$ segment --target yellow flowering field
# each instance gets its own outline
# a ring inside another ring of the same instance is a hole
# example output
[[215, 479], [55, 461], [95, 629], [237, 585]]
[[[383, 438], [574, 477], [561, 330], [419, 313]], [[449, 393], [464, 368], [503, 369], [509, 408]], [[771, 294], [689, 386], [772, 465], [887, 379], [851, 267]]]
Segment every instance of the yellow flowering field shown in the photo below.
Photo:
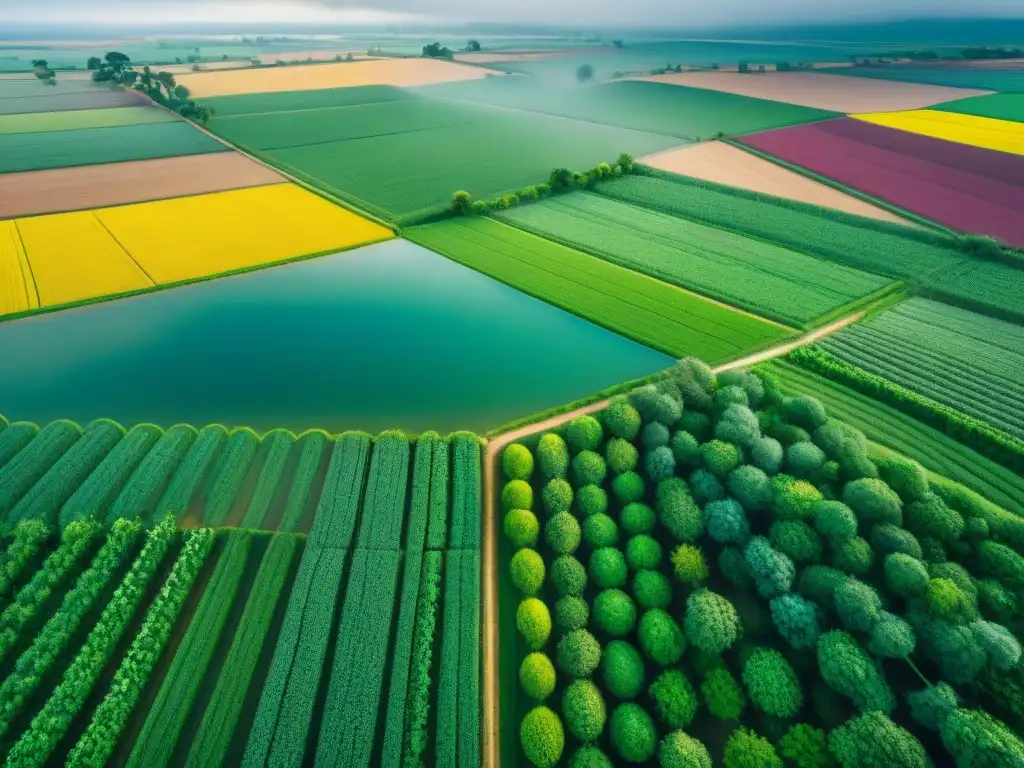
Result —
[[98, 296], [137, 290], [152, 286], [153, 282], [111, 236], [91, 211], [77, 212], [19, 219], [17, 224], [38, 292], [40, 306], [45, 307], [88, 299]]
[[24, 311], [38, 307], [38, 299], [18, 230], [14, 221], [0, 221], [0, 314], [5, 314]]
[[239, 270], [390, 238], [393, 232], [292, 184], [278, 184], [97, 210], [96, 215], [158, 285]]
[[856, 114], [851, 116], [862, 121], [945, 140], [1008, 153], [1024, 155], [1024, 123], [935, 110], [914, 110], [901, 112]]

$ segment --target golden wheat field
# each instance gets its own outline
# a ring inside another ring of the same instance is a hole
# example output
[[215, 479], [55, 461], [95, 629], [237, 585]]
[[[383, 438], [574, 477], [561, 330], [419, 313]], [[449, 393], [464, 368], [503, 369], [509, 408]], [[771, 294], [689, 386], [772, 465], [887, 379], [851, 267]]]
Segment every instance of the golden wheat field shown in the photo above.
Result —
[[[309, 255], [331, 252], [392, 237], [394, 233], [293, 184], [280, 184], [85, 211], [32, 217], [0, 222], [0, 315], [76, 302], [260, 267]], [[189, 237], [175, 237], [176, 222], [189, 222]]]
[[1010, 121], [934, 110], [915, 110], [903, 112], [855, 114], [850, 116], [866, 122], [945, 140], [1008, 153], [1024, 155], [1024, 124]]

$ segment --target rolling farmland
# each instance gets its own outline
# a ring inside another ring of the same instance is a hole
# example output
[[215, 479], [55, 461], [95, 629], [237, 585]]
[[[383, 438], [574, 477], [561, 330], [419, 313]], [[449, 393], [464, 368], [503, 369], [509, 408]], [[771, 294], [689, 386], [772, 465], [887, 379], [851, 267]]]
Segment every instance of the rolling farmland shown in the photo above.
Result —
[[987, 149], [1024, 156], [1024, 124], [1012, 121], [933, 110], [916, 110], [908, 112], [861, 114], [853, 115], [858, 120], [930, 137]]
[[806, 326], [848, 304], [885, 288], [890, 281], [849, 268], [825, 262], [790, 250], [670, 216], [657, 211], [642, 209], [590, 193], [576, 193], [499, 214], [502, 220], [537, 234], [592, 253], [608, 260], [790, 325]]
[[967, 67], [961, 68], [889, 65], [868, 67], [824, 68], [820, 71], [825, 74], [831, 74], [961, 88], [978, 89], [1009, 93], [1024, 93], [1024, 71], [1016, 70], [987, 70]]
[[140, 94], [119, 88], [85, 82], [63, 81], [53, 88], [45, 88], [33, 77], [23, 80], [0, 80], [0, 116], [21, 114], [72, 111], [123, 107], [144, 106], [149, 102]]
[[993, 94], [988, 96], [968, 98], [946, 103], [935, 108], [939, 110], [1005, 121], [1024, 122], [1024, 94]]
[[407, 231], [408, 238], [523, 291], [651, 347], [679, 357], [691, 353], [710, 361], [721, 360], [785, 337], [788, 331], [706, 300], [654, 279], [488, 219], [476, 218], [428, 225]]

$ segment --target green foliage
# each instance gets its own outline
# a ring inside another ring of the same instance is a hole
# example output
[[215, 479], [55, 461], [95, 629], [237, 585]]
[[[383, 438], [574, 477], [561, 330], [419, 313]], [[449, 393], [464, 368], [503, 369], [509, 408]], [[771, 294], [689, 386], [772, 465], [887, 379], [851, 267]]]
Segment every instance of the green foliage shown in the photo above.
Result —
[[765, 537], [754, 536], [744, 549], [744, 555], [747, 566], [754, 579], [758, 593], [763, 597], [769, 598], [789, 591], [795, 576], [795, 568], [792, 561], [786, 556], [774, 549]]
[[902, 526], [902, 503], [898, 495], [881, 480], [873, 478], [865, 478], [847, 483], [843, 490], [843, 500], [854, 512], [860, 522], [865, 525], [869, 525], [889, 523], [896, 526]]
[[563, 511], [556, 514], [549, 519], [545, 527], [545, 537], [550, 550], [559, 555], [573, 554], [580, 545], [582, 538], [582, 533], [579, 522], [568, 512]]
[[770, 608], [772, 620], [779, 634], [794, 648], [802, 650], [813, 648], [820, 634], [819, 611], [814, 603], [793, 592], [773, 598], [770, 602]]
[[706, 467], [718, 477], [725, 477], [740, 464], [742, 457], [740, 449], [735, 445], [717, 440], [713, 440], [702, 445], [700, 449], [701, 456]]
[[975, 610], [968, 596], [951, 580], [943, 578], [930, 579], [925, 590], [924, 598], [928, 611], [936, 617], [953, 624], [960, 624], [970, 620], [975, 615]]
[[626, 534], [631, 535], [649, 533], [653, 531], [657, 519], [654, 510], [645, 504], [635, 502], [627, 505], [621, 510], [619, 521], [622, 528]]
[[598, 667], [601, 659], [601, 648], [598, 642], [591, 633], [584, 629], [576, 629], [566, 633], [557, 644], [556, 661], [559, 669], [571, 677], [579, 679], [590, 677]]
[[1021, 659], [1021, 644], [1009, 629], [999, 624], [982, 620], [978, 620], [971, 623], [969, 627], [977, 643], [985, 652], [990, 664], [999, 669], [1009, 670], [1015, 667]]
[[659, 767], [664, 768], [711, 768], [712, 762], [707, 750], [703, 743], [679, 730], [675, 730], [662, 740], [659, 752]]
[[505, 476], [511, 480], [529, 480], [534, 471], [534, 459], [529, 449], [519, 443], [513, 443], [504, 449], [502, 455], [502, 465]]
[[596, 595], [593, 601], [593, 619], [595, 626], [613, 637], [623, 637], [632, 631], [636, 623], [636, 607], [633, 601], [626, 593], [619, 589], [604, 589]]
[[589, 546], [595, 549], [600, 549], [614, 546], [618, 542], [619, 536], [618, 527], [613, 519], [605, 514], [595, 514], [583, 520], [582, 533], [584, 539]]
[[544, 706], [537, 706], [525, 715], [520, 728], [520, 741], [527, 759], [537, 768], [551, 768], [560, 760], [564, 747], [564, 733], [561, 721], [556, 713]]
[[628, 576], [628, 568], [624, 557], [621, 551], [613, 547], [603, 547], [592, 552], [589, 563], [589, 575], [596, 586], [601, 589], [615, 588], [622, 587], [626, 583]]
[[940, 729], [943, 743], [956, 762], [958, 768], [1008, 768], [1019, 766], [1024, 750], [1024, 742], [1004, 724], [983, 711], [961, 708], [953, 711], [943, 722]]
[[700, 687], [702, 695], [711, 714], [715, 717], [722, 720], [738, 720], [746, 706], [746, 700], [738, 683], [726, 668], [722, 667], [710, 670]]
[[975, 677], [985, 666], [988, 660], [985, 651], [978, 643], [969, 627], [953, 625], [938, 619], [923, 611], [912, 609], [905, 614], [905, 618], [913, 626], [918, 639], [919, 650], [938, 667], [943, 678], [954, 685], [965, 685], [973, 681]]
[[673, 568], [673, 573], [678, 580], [687, 584], [696, 584], [707, 580], [710, 572], [702, 551], [697, 547], [687, 544], [681, 544], [672, 551], [670, 558]]
[[551, 565], [550, 573], [551, 581], [556, 591], [559, 596], [577, 596], [582, 594], [586, 586], [587, 578], [586, 570], [576, 557], [570, 554], [566, 554], [556, 558]]
[[644, 684], [644, 662], [636, 648], [628, 642], [621, 640], [613, 640], [603, 649], [600, 667], [602, 683], [607, 691], [617, 698], [625, 700], [635, 699], [640, 693]]
[[822, 542], [815, 530], [802, 520], [780, 520], [773, 523], [770, 529], [769, 538], [772, 545], [780, 552], [796, 562], [816, 562], [820, 560], [822, 551]]
[[894, 454], [890, 456], [876, 458], [874, 462], [879, 473], [879, 477], [907, 503], [925, 498], [929, 493], [929, 488], [927, 474], [924, 468], [917, 462], [903, 456]]
[[621, 704], [613, 711], [610, 722], [611, 743], [617, 754], [625, 761], [631, 763], [645, 763], [653, 757], [656, 748], [657, 738], [653, 722], [649, 714], [639, 705], [632, 703]]
[[872, 587], [855, 578], [849, 578], [835, 589], [834, 595], [835, 607], [843, 623], [848, 629], [863, 632], [869, 632], [877, 619], [882, 605], [880, 597]]
[[558, 599], [555, 604], [555, 625], [564, 633], [576, 629], [582, 629], [586, 627], [589, 620], [589, 605], [583, 598], [576, 595], [568, 595]]
[[569, 764], [569, 768], [614, 768], [611, 761], [600, 748], [592, 744], [585, 744], [578, 749], [570, 760]]
[[782, 446], [779, 441], [769, 437], [763, 437], [754, 441], [750, 447], [750, 459], [753, 465], [760, 469], [768, 475], [775, 475], [781, 470], [784, 454]]
[[960, 513], [948, 507], [939, 495], [927, 493], [907, 505], [905, 512], [905, 524], [907, 529], [922, 537], [931, 537], [945, 543], [953, 542], [961, 537], [965, 527], [964, 520]]
[[723, 768], [782, 768], [783, 764], [775, 749], [770, 742], [753, 731], [744, 727], [740, 727], [731, 734], [725, 745], [723, 757]]
[[1019, 611], [1018, 601], [1015, 595], [997, 580], [987, 579], [975, 582], [978, 593], [978, 602], [982, 613], [986, 618], [1003, 623], [1010, 621]]
[[536, 451], [537, 462], [544, 477], [549, 480], [556, 477], [567, 477], [569, 465], [569, 452], [564, 440], [557, 433], [546, 433], [540, 438]]
[[700, 510], [692, 497], [685, 481], [680, 478], [671, 478], [659, 482], [657, 488], [657, 502], [656, 507], [660, 521], [677, 541], [692, 542], [702, 531], [703, 527]]
[[667, 608], [671, 601], [672, 593], [670, 581], [660, 571], [641, 570], [635, 574], [632, 585], [633, 594], [641, 611], [657, 608]]
[[977, 553], [978, 563], [983, 574], [1004, 581], [1008, 586], [1018, 589], [1024, 588], [1024, 558], [1008, 546], [992, 541], [983, 541], [978, 544]]
[[543, 558], [535, 550], [524, 548], [517, 551], [512, 557], [509, 564], [511, 580], [514, 586], [526, 595], [536, 595], [542, 586], [545, 576], [545, 568]]
[[531, 511], [525, 510], [512, 509], [506, 513], [503, 522], [503, 531], [505, 535], [517, 549], [535, 547], [539, 533], [539, 523], [536, 517]]
[[752, 512], [767, 509], [771, 501], [772, 493], [771, 482], [763, 470], [748, 464], [739, 467], [729, 474], [728, 485], [729, 492], [742, 504], [743, 508]]
[[870, 537], [870, 544], [875, 553], [883, 557], [893, 553], [904, 553], [916, 558], [921, 558], [923, 553], [920, 544], [914, 535], [908, 530], [889, 524], [875, 525], [871, 530]]
[[685, 649], [685, 640], [682, 631], [677, 623], [663, 609], [652, 609], [644, 614], [640, 620], [638, 630], [638, 639], [641, 648], [649, 659], [660, 666], [667, 667], [679, 661]]
[[909, 768], [927, 768], [930, 762], [921, 744], [913, 734], [895, 723], [882, 711], [868, 711], [852, 719], [829, 734], [829, 749], [844, 768], [891, 768], [895, 766], [905, 766]]
[[56, 420], [43, 427], [31, 441], [0, 467], [0, 516], [6, 516], [7, 525], [16, 525], [24, 508], [18, 510], [18, 515], [12, 514], [17, 503], [82, 436], [83, 429], [72, 421]]
[[697, 439], [691, 433], [684, 430], [678, 430], [672, 436], [670, 442], [670, 447], [677, 464], [687, 468], [692, 468], [696, 467], [700, 460], [700, 445]]
[[601, 455], [591, 450], [583, 450], [572, 459], [573, 472], [578, 486], [589, 485], [601, 485], [605, 479], [607, 468]]
[[834, 759], [828, 750], [826, 733], [821, 729], [805, 723], [798, 723], [790, 728], [779, 741], [778, 748], [782, 757], [793, 764], [797, 768], [833, 768], [836, 764]]
[[742, 388], [734, 384], [723, 385], [719, 381], [719, 389], [714, 392], [713, 399], [713, 406], [715, 411], [719, 413], [723, 412], [732, 405], [750, 406], [746, 391]]
[[709, 502], [725, 498], [725, 489], [720, 479], [710, 470], [703, 468], [699, 468], [689, 475], [688, 481], [694, 498], [699, 505], [703, 506]]
[[645, 422], [652, 422], [656, 421], [668, 426], [672, 425], [679, 420], [681, 410], [678, 402], [654, 385], [644, 385], [629, 393], [628, 398]]
[[742, 589], [748, 589], [753, 583], [753, 578], [749, 572], [746, 563], [744, 551], [734, 546], [725, 546], [719, 554], [717, 562], [719, 572], [733, 585]]
[[855, 576], [864, 576], [869, 572], [874, 561], [874, 553], [869, 543], [861, 537], [857, 536], [842, 543], [834, 548], [833, 559], [833, 565], [840, 570]]
[[501, 495], [502, 508], [506, 511], [514, 509], [523, 509], [528, 510], [532, 509], [533, 503], [533, 491], [529, 483], [523, 480], [511, 480], [504, 485]]
[[597, 485], [584, 485], [577, 490], [575, 500], [577, 509], [581, 517], [586, 518], [598, 514], [605, 514], [608, 508], [608, 496], [604, 489]]
[[641, 431], [641, 440], [644, 447], [649, 451], [659, 447], [664, 447], [668, 446], [670, 438], [669, 428], [660, 422], [653, 421], [644, 425]]
[[803, 696], [799, 682], [793, 669], [783, 656], [773, 649], [758, 648], [748, 658], [743, 669], [743, 680], [752, 703], [768, 714], [784, 718], [792, 717], [802, 708]]
[[537, 598], [529, 597], [521, 601], [516, 613], [516, 625], [528, 648], [535, 650], [542, 648], [546, 643], [551, 634], [551, 617], [546, 604]]
[[622, 438], [614, 437], [607, 442], [605, 449], [605, 457], [609, 468], [617, 475], [636, 470], [639, 458], [639, 453], [634, 445]]
[[27, 519], [19, 522], [14, 528], [13, 539], [0, 557], [0, 596], [4, 596], [12, 590], [16, 582], [28, 568], [42, 550], [52, 532], [41, 519]]
[[776, 475], [772, 481], [772, 505], [777, 519], [784, 520], [804, 520], [813, 518], [818, 506], [823, 500], [821, 492], [815, 487], [806, 481], [793, 478], [787, 475]]
[[916, 636], [912, 627], [900, 617], [886, 611], [879, 611], [877, 620], [872, 629], [868, 648], [874, 655], [884, 658], [896, 658], [900, 659], [908, 657], [916, 648]]
[[876, 666], [852, 636], [843, 631], [829, 631], [820, 636], [817, 645], [817, 654], [819, 670], [822, 678], [830, 688], [852, 700], [857, 709], [862, 712], [878, 711], [889, 714], [895, 706], [895, 698], [880, 668]]
[[703, 522], [709, 536], [718, 543], [744, 545], [750, 539], [750, 527], [744, 510], [735, 499], [726, 499], [718, 501], [712, 501], [705, 505], [703, 513]]
[[906, 697], [909, 705], [912, 719], [916, 722], [929, 730], [938, 731], [945, 720], [958, 706], [959, 700], [956, 691], [945, 682], [940, 682], [935, 685], [931, 685], [919, 691], [909, 692]]
[[610, 434], [625, 441], [632, 441], [637, 435], [641, 426], [641, 415], [629, 402], [625, 396], [619, 396], [612, 399], [610, 403], [600, 414]]
[[812, 565], [805, 568], [801, 571], [797, 587], [798, 591], [804, 596], [814, 601], [825, 608], [835, 609], [835, 601], [834, 596], [836, 588], [847, 581], [848, 577], [845, 573], [829, 566]]
[[741, 624], [734, 606], [724, 597], [705, 589], [697, 589], [688, 597], [684, 623], [685, 638], [694, 646], [708, 653], [719, 654], [732, 646], [740, 636]]
[[591, 680], [576, 680], [567, 687], [563, 696], [562, 709], [566, 727], [573, 736], [583, 742], [592, 742], [597, 740], [604, 730], [607, 716], [605, 702], [598, 687]]
[[690, 725], [697, 711], [698, 703], [694, 688], [684, 673], [678, 668], [664, 670], [649, 687], [648, 692], [655, 706], [655, 712], [660, 721], [672, 729], [686, 728]]
[[646, 534], [639, 534], [630, 538], [626, 543], [625, 556], [629, 568], [635, 571], [645, 569], [651, 570], [657, 568], [662, 558], [661, 546], [655, 538]]
[[666, 445], [649, 450], [644, 457], [644, 469], [648, 477], [656, 483], [672, 477], [677, 463], [671, 450]]
[[785, 459], [786, 471], [796, 477], [813, 481], [820, 477], [826, 458], [825, 453], [812, 442], [801, 441], [789, 445], [785, 450]]
[[563, 512], [567, 512], [571, 509], [574, 497], [572, 486], [564, 478], [556, 477], [548, 481], [543, 488], [541, 493], [543, 506], [549, 516]]
[[748, 448], [761, 437], [760, 432], [760, 425], [757, 415], [743, 403], [728, 406], [720, 415], [716, 423], [714, 434], [716, 439]]
[[566, 432], [568, 444], [574, 452], [594, 451], [599, 447], [603, 437], [603, 430], [599, 421], [592, 416], [584, 415], [571, 420], [567, 426]]
[[619, 475], [612, 480], [612, 489], [615, 496], [618, 500], [623, 505], [639, 501], [644, 497], [645, 485], [643, 479], [636, 473], [632, 471], [628, 471]]
[[810, 431], [814, 431], [825, 424], [827, 420], [827, 415], [823, 406], [816, 398], [808, 396], [800, 396], [785, 399], [782, 405], [782, 412], [787, 420]]
[[556, 683], [556, 675], [554, 667], [551, 661], [545, 654], [538, 652], [533, 652], [525, 656], [520, 666], [519, 673], [519, 680], [524, 692], [530, 698], [540, 701], [547, 699], [554, 691]]
[[686, 410], [682, 415], [679, 421], [679, 425], [683, 431], [689, 433], [698, 443], [695, 453], [690, 463], [695, 465], [699, 460], [699, 442], [710, 439], [711, 435], [711, 420], [709, 415], [696, 410]]

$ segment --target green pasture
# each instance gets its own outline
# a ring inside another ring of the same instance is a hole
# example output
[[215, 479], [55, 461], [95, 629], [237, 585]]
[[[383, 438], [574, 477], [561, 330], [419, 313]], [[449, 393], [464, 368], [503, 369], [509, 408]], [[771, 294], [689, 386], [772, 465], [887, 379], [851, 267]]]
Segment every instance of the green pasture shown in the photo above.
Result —
[[606, 328], [678, 358], [692, 354], [712, 363], [739, 356], [743, 352], [773, 343], [789, 335], [785, 329], [712, 302], [661, 281], [483, 217], [462, 217], [407, 230], [407, 238], [513, 287]]
[[1017, 122], [1024, 122], [1024, 93], [999, 93], [985, 96], [971, 97], [934, 106], [929, 109]]
[[139, 93], [105, 85], [97, 85], [88, 80], [74, 80], [62, 79], [58, 73], [56, 85], [50, 86], [34, 78], [0, 80], [0, 116], [7, 115], [138, 106], [148, 102]]
[[[362, 86], [358, 87], [243, 94], [207, 98], [200, 100], [202, 104], [214, 110], [216, 118], [221, 118], [277, 112], [286, 112], [367, 104], [379, 102], [409, 100], [416, 98], [409, 90], [391, 86]], [[209, 126], [212, 130], [216, 130], [219, 119], [214, 119]]]
[[177, 118], [168, 111], [155, 107], [119, 107], [121, 108], [77, 110], [48, 113], [0, 115], [0, 134], [36, 133], [159, 123], [174, 122]]
[[851, 303], [880, 291], [890, 283], [887, 279], [815, 258], [796, 251], [588, 193], [573, 193], [500, 213], [499, 218], [520, 228], [596, 255], [607, 260], [789, 325], [805, 327]]

